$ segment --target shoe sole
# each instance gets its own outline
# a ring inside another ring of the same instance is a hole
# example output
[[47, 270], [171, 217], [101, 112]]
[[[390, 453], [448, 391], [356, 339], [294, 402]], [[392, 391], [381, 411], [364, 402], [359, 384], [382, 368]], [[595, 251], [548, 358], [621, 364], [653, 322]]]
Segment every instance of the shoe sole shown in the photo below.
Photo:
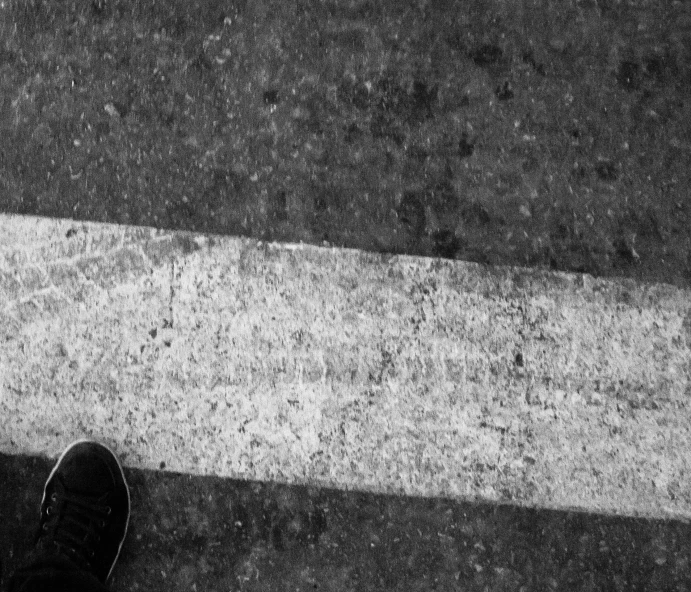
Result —
[[62, 452], [45, 483], [43, 495], [39, 509], [39, 520], [40, 518], [40, 513], [46, 498], [46, 493], [48, 484], [53, 477], [64, 457], [68, 454], [71, 449], [80, 444], [85, 443], [96, 444], [107, 449], [115, 460], [120, 472], [127, 493], [128, 505], [128, 510], [124, 533], [120, 542], [117, 553], [105, 580], [107, 582], [120, 555], [121, 549], [127, 534], [130, 519], [131, 501], [129, 488], [119, 459], [109, 446], [92, 439], [80, 439], [73, 442]]

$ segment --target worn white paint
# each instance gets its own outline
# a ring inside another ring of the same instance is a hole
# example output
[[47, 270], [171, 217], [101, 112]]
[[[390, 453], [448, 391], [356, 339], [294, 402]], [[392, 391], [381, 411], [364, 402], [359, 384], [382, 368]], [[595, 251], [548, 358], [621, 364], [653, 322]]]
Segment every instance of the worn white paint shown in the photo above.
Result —
[[[645, 516], [691, 518], [691, 294], [677, 288], [515, 268], [488, 268], [475, 264], [294, 245], [262, 244], [251, 240], [22, 216], [0, 216], [0, 452], [57, 456], [74, 438], [95, 437], [112, 446], [129, 466], [205, 474], [412, 495], [451, 497]], [[524, 366], [515, 364], [520, 351]]]

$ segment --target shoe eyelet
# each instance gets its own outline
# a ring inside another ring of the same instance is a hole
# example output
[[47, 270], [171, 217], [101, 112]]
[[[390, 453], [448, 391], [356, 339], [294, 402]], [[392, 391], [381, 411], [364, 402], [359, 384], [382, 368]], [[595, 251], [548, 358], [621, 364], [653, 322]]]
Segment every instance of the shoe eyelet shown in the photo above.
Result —
[[58, 501], [57, 500], [57, 495], [58, 494], [54, 493], [52, 494], [50, 499], [54, 502]]
[[112, 512], [112, 508], [109, 506], [107, 506], [106, 509], [107, 515], [110, 515]]
[[46, 510], [46, 514], [47, 516], [51, 515], [52, 511], [52, 507], [50, 506], [48, 506]]
[[46, 523], [44, 523], [42, 527], [42, 530], [47, 532], [48, 530], [48, 524]]
[[107, 521], [103, 520], [100, 523], [100, 527], [103, 528], [105, 528], [107, 523], [105, 522]]

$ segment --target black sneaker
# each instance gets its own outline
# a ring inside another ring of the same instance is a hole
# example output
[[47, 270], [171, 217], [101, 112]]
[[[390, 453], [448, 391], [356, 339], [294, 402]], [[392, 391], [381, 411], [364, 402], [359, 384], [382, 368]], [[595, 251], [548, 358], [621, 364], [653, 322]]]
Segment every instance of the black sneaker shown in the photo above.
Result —
[[47, 480], [41, 505], [39, 529], [37, 537], [37, 549], [51, 551], [56, 549], [82, 568], [93, 573], [104, 584], [109, 577], [117, 560], [126, 534], [130, 512], [130, 495], [122, 468], [116, 456], [107, 446], [91, 440], [80, 440], [71, 444], [62, 454]]

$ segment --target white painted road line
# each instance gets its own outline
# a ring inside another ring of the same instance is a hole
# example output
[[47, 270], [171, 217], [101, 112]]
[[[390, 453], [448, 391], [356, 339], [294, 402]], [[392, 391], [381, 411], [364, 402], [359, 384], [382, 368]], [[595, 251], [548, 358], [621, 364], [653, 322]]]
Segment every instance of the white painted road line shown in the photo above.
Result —
[[351, 250], [260, 243], [243, 239], [32, 217], [0, 216], [0, 452], [55, 456], [76, 437], [99, 437], [114, 448], [128, 466], [368, 491], [486, 500], [536, 506], [655, 517], [691, 518], [691, 293], [670, 286], [596, 280], [590, 277], [404, 256], [391, 257]]

